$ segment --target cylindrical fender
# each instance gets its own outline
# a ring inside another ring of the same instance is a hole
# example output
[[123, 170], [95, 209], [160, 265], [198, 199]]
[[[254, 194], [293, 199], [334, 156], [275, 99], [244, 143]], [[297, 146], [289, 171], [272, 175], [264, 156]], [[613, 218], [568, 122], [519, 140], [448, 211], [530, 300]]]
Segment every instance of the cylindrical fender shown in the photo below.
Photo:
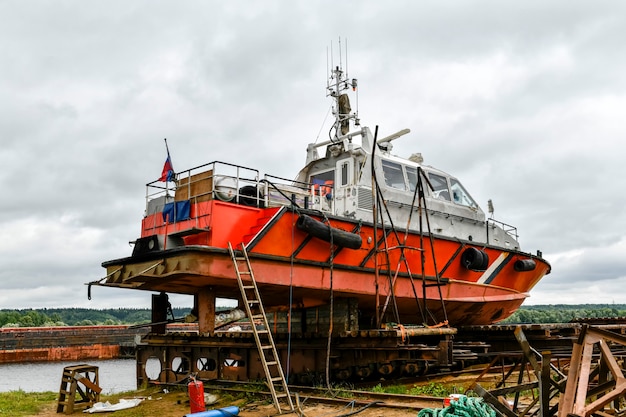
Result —
[[331, 232], [333, 244], [351, 249], [360, 249], [362, 242], [361, 235], [330, 227], [329, 226], [306, 215], [301, 214], [296, 221], [296, 227], [301, 230], [306, 232], [312, 236], [328, 242], [331, 242]]
[[486, 252], [472, 247], [469, 247], [462, 253], [461, 258], [461, 262], [463, 266], [469, 270], [479, 271], [483, 271], [487, 269], [489, 262], [489, 258]]
[[534, 270], [536, 266], [536, 262], [532, 259], [519, 259], [515, 261], [514, 266], [515, 271], [522, 272], [530, 271]]

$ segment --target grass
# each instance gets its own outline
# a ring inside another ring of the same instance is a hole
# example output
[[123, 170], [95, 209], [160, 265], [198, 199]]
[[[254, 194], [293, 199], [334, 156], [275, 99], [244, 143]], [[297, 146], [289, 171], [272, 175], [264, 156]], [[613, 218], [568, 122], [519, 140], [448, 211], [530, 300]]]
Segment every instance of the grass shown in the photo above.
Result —
[[[137, 407], [114, 412], [114, 417], [152, 417], [157, 416], [162, 417], [181, 416], [190, 413], [190, 408], [187, 387], [170, 387], [166, 388], [154, 387], [113, 394], [101, 395], [100, 401], [115, 404], [122, 398], [144, 398], [143, 402]], [[0, 416], [23, 417], [41, 416], [50, 417], [62, 416], [56, 413], [58, 393], [54, 392], [33, 393], [20, 390], [0, 393]], [[210, 408], [219, 408], [231, 405], [242, 406], [256, 399], [254, 392], [238, 396], [227, 393], [219, 394], [219, 401]], [[82, 415], [81, 410], [87, 406], [80, 405], [75, 408], [73, 415]]]
[[[140, 406], [115, 412], [115, 417], [128, 417], [179, 416], [189, 413], [189, 402], [186, 387], [171, 387], [165, 390], [155, 387], [121, 393], [101, 396], [100, 401], [115, 404], [122, 398], [144, 397], [145, 399]], [[0, 416], [24, 417], [31, 416], [55, 416], [58, 392], [29, 393], [19, 390], [4, 393], [0, 393]], [[423, 395], [445, 397], [452, 393], [463, 392], [462, 388], [434, 382], [421, 385], [399, 385], [383, 386], [379, 384], [370, 390], [374, 392], [394, 394]], [[212, 407], [216, 408], [231, 405], [241, 406], [253, 402], [268, 402], [255, 393], [261, 388], [258, 384], [247, 384], [246, 388], [250, 391], [238, 395], [226, 392], [220, 393], [220, 401]], [[335, 396], [342, 397], [348, 397], [353, 394], [347, 392], [353, 387], [341, 385], [333, 388]], [[82, 413], [75, 411], [77, 415]]]
[[[412, 386], [408, 385], [397, 385], [383, 386], [379, 384], [375, 386], [371, 389], [372, 392], [394, 394], [418, 395], [440, 397], [446, 397], [453, 393], [459, 392], [459, 387], [453, 386], [449, 386], [439, 383], [431, 382], [424, 385], [416, 385]], [[460, 392], [464, 392], [462, 388]]]
[[52, 392], [30, 393], [25, 392], [21, 389], [16, 391], [6, 392], [0, 393], [0, 415], [13, 416], [15, 417], [36, 415], [43, 407], [57, 400], [58, 393]]

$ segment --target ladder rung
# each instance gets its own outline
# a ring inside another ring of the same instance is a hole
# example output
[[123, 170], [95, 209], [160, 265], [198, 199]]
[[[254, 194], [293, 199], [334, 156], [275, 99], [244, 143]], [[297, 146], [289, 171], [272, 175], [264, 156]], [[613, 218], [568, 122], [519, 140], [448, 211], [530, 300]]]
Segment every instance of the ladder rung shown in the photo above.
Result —
[[274, 366], [278, 365], [278, 362], [276, 361], [269, 361], [271, 362], [267, 362], [266, 365], [269, 366]]
[[282, 377], [278, 376], [280, 377], [272, 377], [271, 380], [273, 382], [282, 381]]
[[243, 288], [246, 289], [253, 289], [256, 287], [253, 285], [244, 285]]
[[246, 259], [246, 257], [235, 257], [234, 259], [238, 261], [245, 261]]
[[264, 345], [260, 347], [262, 348], [261, 349], [265, 350], [270, 349], [274, 346], [270, 345]]
[[247, 303], [250, 304], [258, 304], [261, 302], [258, 300], [254, 300], [255, 299], [251, 300], [247, 300]]

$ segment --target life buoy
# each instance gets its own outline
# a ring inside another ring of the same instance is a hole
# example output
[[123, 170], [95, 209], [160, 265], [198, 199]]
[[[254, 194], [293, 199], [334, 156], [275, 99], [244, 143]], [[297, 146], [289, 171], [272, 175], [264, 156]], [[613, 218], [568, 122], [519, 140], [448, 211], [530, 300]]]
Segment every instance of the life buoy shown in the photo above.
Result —
[[465, 250], [461, 256], [461, 262], [464, 267], [469, 270], [478, 271], [482, 271], [486, 270], [489, 264], [489, 258], [487, 253], [482, 250], [477, 249], [472, 247], [470, 247]]
[[514, 266], [515, 271], [522, 272], [531, 271], [535, 269], [536, 267], [536, 262], [532, 259], [519, 259], [515, 261]]

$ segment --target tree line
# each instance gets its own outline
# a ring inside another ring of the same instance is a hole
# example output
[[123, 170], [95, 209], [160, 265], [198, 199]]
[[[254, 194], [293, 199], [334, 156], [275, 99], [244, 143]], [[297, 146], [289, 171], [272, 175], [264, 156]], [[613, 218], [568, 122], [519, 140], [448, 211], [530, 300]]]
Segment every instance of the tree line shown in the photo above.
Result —
[[[26, 309], [12, 310], [6, 309], [0, 310], [0, 328], [13, 327], [39, 327], [62, 326], [107, 325], [130, 325], [148, 323], [151, 321], [151, 309], [132, 309], [128, 308], [108, 309], [64, 308], [43, 309]], [[172, 311], [175, 318], [181, 318], [190, 313], [190, 308], [173, 308]]]
[[558, 304], [556, 305], [545, 305], [523, 306], [519, 309], [511, 316], [500, 323], [513, 324], [548, 323], [565, 323], [586, 318], [609, 318], [626, 317], [626, 304], [590, 304], [570, 305]]
[[[13, 327], [40, 327], [63, 326], [100, 325], [130, 325], [147, 323], [151, 322], [151, 309], [132, 309], [128, 308], [108, 309], [62, 308], [53, 308], [45, 309], [0, 310], [0, 328]], [[579, 305], [545, 305], [523, 306], [510, 317], [499, 323], [508, 324], [553, 323], [564, 323], [583, 318], [607, 318], [626, 317], [626, 304], [583, 304]], [[190, 308], [173, 308], [172, 311], [175, 318], [183, 318], [190, 312]]]

